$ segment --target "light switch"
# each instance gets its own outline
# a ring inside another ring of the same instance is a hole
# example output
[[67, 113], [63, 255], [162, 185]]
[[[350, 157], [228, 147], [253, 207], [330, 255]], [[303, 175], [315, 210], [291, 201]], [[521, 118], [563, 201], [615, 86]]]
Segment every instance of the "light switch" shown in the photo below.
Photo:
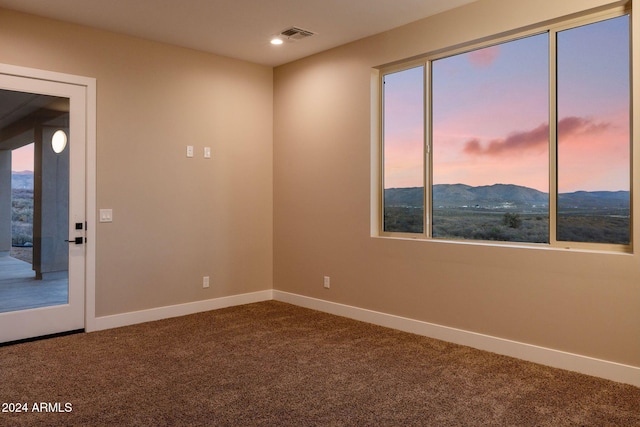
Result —
[[211, 148], [209, 147], [204, 147], [204, 158], [208, 158], [207, 159], [211, 158]]
[[186, 155], [189, 159], [190, 158], [194, 157], [194, 147], [192, 146], [187, 146], [186, 149]]
[[100, 209], [99, 212], [99, 221], [102, 222], [112, 222], [113, 218], [112, 209]]

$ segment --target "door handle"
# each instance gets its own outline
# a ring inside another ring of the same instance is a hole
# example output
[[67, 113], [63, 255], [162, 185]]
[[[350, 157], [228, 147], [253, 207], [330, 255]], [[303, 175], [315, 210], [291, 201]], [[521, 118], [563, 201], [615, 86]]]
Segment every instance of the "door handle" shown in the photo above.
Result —
[[66, 242], [71, 243], [79, 244], [83, 244], [84, 240], [84, 238], [82, 237], [75, 237], [74, 239], [70, 240], [65, 240]]

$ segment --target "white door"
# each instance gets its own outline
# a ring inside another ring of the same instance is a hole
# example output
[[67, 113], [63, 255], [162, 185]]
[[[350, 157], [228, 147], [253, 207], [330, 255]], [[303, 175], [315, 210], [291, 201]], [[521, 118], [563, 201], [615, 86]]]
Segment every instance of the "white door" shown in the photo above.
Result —
[[[0, 311], [0, 342], [5, 342], [76, 330], [85, 329], [85, 296], [86, 218], [85, 214], [86, 126], [86, 101], [87, 95], [85, 86], [6, 74], [0, 71], [0, 106], [2, 106], [2, 93], [11, 94], [17, 97], [32, 95], [32, 99], [40, 97], [43, 101], [28, 101], [31, 106], [13, 105], [16, 111], [13, 118], [8, 115], [12, 107], [5, 105], [5, 118], [0, 117], [4, 129], [0, 129], [0, 153], [5, 142], [4, 153], [10, 160], [10, 144], [23, 144], [15, 139], [26, 128], [30, 120], [34, 128], [34, 160], [33, 256], [31, 280], [21, 285], [15, 280], [0, 281], [0, 303], [4, 302], [8, 308]], [[10, 299], [24, 298], [29, 291], [38, 296], [48, 294], [47, 285], [54, 282], [59, 287], [57, 292], [64, 298], [47, 303], [36, 303], [32, 306], [21, 304], [11, 308]], [[1, 258], [8, 262], [0, 265], [0, 277], [6, 277], [13, 269], [25, 267], [4, 251]], [[63, 130], [66, 135], [66, 145], [53, 148], [52, 137], [56, 130]], [[60, 110], [66, 108], [68, 112], [66, 123], [61, 124], [56, 119]], [[15, 289], [22, 296], [16, 297], [8, 292]], [[41, 108], [45, 101], [52, 101], [50, 106]], [[34, 113], [38, 108], [45, 113]], [[2, 201], [6, 205], [7, 200], [5, 196]], [[5, 191], [9, 187], [3, 182]], [[3, 228], [7, 226], [5, 217]]]

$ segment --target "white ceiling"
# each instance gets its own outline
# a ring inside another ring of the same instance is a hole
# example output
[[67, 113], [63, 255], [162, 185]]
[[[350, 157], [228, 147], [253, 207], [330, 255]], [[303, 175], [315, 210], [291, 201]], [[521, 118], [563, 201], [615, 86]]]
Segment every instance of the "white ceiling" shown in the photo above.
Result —
[[[172, 44], [266, 65], [276, 66], [359, 39], [375, 34], [475, 1], [471, 0], [0, 0], [0, 7]], [[270, 36], [294, 26], [317, 33], [311, 37], [277, 46], [269, 45]]]

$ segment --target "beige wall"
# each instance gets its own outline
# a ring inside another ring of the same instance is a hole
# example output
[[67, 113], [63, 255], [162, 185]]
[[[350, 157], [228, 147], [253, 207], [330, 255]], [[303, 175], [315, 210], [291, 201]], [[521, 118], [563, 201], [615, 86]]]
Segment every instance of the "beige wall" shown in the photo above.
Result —
[[[546, 21], [612, 2], [605, 0], [519, 0], [481, 0], [468, 6], [276, 68], [274, 74], [274, 289], [476, 332], [640, 367], [640, 255], [601, 253], [371, 238], [371, 171], [371, 69], [377, 66]], [[634, 203], [635, 223], [640, 225], [638, 196]], [[323, 275], [331, 276], [331, 289], [323, 289]], [[640, 142], [635, 134], [636, 166], [639, 162]], [[634, 241], [640, 241], [639, 227], [635, 227]], [[634, 172], [637, 189], [639, 172], [637, 165]], [[637, 82], [638, 61], [635, 57]], [[640, 97], [636, 86], [636, 100]]]
[[[97, 78], [97, 208], [113, 208], [114, 222], [97, 225], [96, 270], [96, 316], [102, 316], [268, 289], [272, 289], [272, 125], [272, 68], [12, 12], [0, 9], [0, 62]], [[186, 159], [185, 145], [195, 145], [196, 158]], [[205, 160], [202, 155], [203, 146], [212, 146], [213, 159]], [[203, 275], [211, 275], [211, 288], [202, 289]]]

